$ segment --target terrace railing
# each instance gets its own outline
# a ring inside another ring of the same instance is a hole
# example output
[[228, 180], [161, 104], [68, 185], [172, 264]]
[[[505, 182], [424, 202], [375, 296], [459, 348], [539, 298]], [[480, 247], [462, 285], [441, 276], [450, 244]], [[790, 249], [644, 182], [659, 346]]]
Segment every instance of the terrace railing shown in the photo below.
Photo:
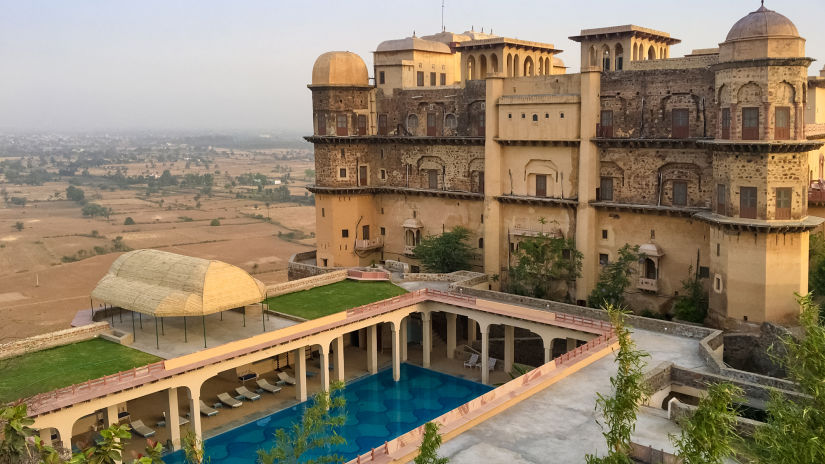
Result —
[[[167, 368], [166, 361], [162, 361], [33, 396], [25, 400], [29, 407], [29, 415], [34, 416], [64, 408], [78, 402], [86, 401], [128, 389], [221, 362], [299, 340], [314, 335], [426, 301], [433, 301], [500, 315], [551, 324], [592, 333], [599, 333], [599, 337], [574, 350], [575, 356], [583, 354], [593, 346], [594, 340], [605, 340], [604, 336], [610, 336], [611, 327], [609, 323], [570, 315], [517, 307], [507, 310], [501, 307], [480, 305], [476, 297], [426, 288], [398, 296], [347, 310], [345, 318], [320, 325], [314, 325], [305, 330], [270, 339], [254, 345], [242, 347], [232, 351], [219, 353], [214, 356], [172, 368]], [[272, 332], [276, 337], [279, 332]]]

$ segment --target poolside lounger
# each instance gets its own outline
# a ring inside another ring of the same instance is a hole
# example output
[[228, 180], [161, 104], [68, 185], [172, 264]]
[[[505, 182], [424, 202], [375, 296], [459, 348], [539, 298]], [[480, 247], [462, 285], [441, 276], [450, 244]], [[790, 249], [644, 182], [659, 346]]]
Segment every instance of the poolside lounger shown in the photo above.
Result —
[[271, 393], [277, 393], [281, 391], [281, 387], [276, 386], [270, 383], [265, 379], [258, 379], [256, 382], [258, 386], [262, 389]]
[[209, 406], [201, 400], [199, 401], [200, 405], [200, 413], [205, 416], [210, 417], [218, 414], [219, 411]]
[[471, 367], [469, 368], [476, 367], [478, 364], [479, 358], [479, 354], [472, 354], [468, 360], [464, 362], [464, 367]]
[[138, 434], [146, 438], [150, 437], [155, 435], [155, 431], [144, 424], [143, 424], [141, 420], [135, 420], [130, 423], [132, 429]]
[[[190, 421], [186, 417], [180, 416], [179, 417], [179, 425], [182, 426], [188, 424]], [[162, 414], [164, 420], [168, 425], [168, 420], [165, 410]]]
[[251, 401], [259, 400], [261, 397], [260, 395], [249, 390], [244, 386], [236, 387], [235, 391], [241, 396], [245, 399]]
[[295, 379], [284, 372], [278, 372], [278, 375], [277, 373], [279, 379], [287, 384], [294, 385], [297, 383]]
[[235, 408], [242, 406], [242, 402], [230, 396], [228, 393], [224, 392], [217, 395], [218, 399], [223, 403], [230, 407]]
[[488, 369], [489, 371], [493, 371], [494, 370], [497, 359], [493, 358], [489, 358]]

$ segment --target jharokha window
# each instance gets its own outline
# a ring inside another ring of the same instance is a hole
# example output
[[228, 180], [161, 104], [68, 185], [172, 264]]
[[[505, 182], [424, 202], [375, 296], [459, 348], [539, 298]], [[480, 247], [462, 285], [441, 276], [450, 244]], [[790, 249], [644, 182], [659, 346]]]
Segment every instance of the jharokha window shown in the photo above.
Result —
[[787, 220], [791, 219], [791, 208], [792, 188], [776, 188], [776, 195], [775, 218], [778, 220], [782, 219]]
[[599, 130], [597, 136], [602, 137], [609, 138], [613, 137], [613, 110], [602, 110], [600, 117], [600, 125]]
[[742, 108], [742, 140], [759, 140], [759, 108]]
[[367, 120], [366, 115], [358, 115], [357, 118], [357, 131], [358, 135], [367, 135]]
[[755, 219], [757, 218], [757, 187], [740, 187], [740, 212], [739, 216], [742, 218]]
[[688, 138], [690, 134], [689, 127], [689, 110], [683, 108], [681, 109], [673, 109], [672, 114], [672, 138]]
[[726, 140], [730, 138], [731, 116], [729, 108], [723, 108], [721, 115], [721, 138]]
[[672, 204], [675, 206], [687, 206], [687, 183], [683, 181], [674, 181], [672, 185], [673, 191], [673, 195]]
[[777, 107], [775, 110], [775, 140], [787, 140], [791, 138], [790, 133], [790, 107]]

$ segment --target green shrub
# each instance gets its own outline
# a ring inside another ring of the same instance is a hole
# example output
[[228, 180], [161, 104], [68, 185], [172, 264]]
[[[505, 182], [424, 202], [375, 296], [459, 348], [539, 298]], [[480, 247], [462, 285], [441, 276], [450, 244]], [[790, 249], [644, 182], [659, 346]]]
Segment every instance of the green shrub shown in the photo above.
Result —
[[210, 222], [210, 226], [220, 226], [221, 224], [219, 220], [218, 219], [214, 219]]
[[135, 222], [132, 217], [127, 217], [124, 222], [124, 225], [134, 225], [135, 223]]

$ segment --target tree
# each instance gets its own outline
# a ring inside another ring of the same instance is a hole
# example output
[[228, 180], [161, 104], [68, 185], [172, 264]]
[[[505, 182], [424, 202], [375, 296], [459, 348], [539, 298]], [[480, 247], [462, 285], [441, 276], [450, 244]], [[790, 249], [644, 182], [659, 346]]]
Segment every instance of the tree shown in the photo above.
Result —
[[88, 216], [94, 218], [99, 216], [103, 216], [108, 219], [113, 212], [111, 208], [104, 207], [98, 204], [94, 203], [88, 203], [83, 206], [82, 211], [83, 216]]
[[788, 335], [781, 340], [786, 351], [778, 360], [786, 370], [788, 379], [798, 384], [801, 396], [791, 400], [777, 391], [772, 391], [767, 406], [768, 420], [767, 425], [758, 428], [755, 433], [753, 451], [760, 462], [784, 464], [808, 462], [825, 463], [825, 388], [822, 383], [825, 378], [825, 328], [820, 321], [819, 310], [810, 293], [804, 296], [796, 295], [801, 308], [799, 322], [805, 334], [798, 340]]
[[113, 464], [122, 461], [123, 441], [131, 438], [130, 426], [126, 425], [115, 424], [100, 431], [101, 438], [99, 442], [95, 445], [82, 451], [79, 456], [75, 455], [72, 460], [72, 464], [78, 463], [91, 464]]
[[619, 344], [615, 359], [617, 366], [617, 374], [610, 379], [614, 392], [611, 397], [598, 393], [596, 408], [602, 412], [604, 422], [599, 422], [608, 447], [608, 454], [602, 458], [592, 455], [586, 455], [587, 464], [631, 463], [629, 456], [631, 437], [634, 430], [639, 406], [648, 396], [648, 388], [644, 380], [645, 358], [650, 355], [637, 349], [625, 321], [626, 311], [609, 303], [602, 307], [607, 311]]
[[210, 221], [210, 226], [220, 226], [221, 224], [219, 220], [220, 219], [214, 219]]
[[124, 225], [134, 225], [135, 223], [134, 219], [131, 217], [127, 217], [124, 222]]
[[[276, 445], [268, 451], [258, 450], [259, 461], [263, 464], [292, 464], [303, 463], [312, 464], [335, 463], [343, 463], [345, 458], [335, 453], [330, 454], [330, 447], [346, 444], [346, 440], [337, 432], [346, 423], [345, 409], [345, 399], [342, 393], [343, 383], [335, 382], [330, 387], [330, 392], [321, 391], [313, 397], [311, 404], [306, 408], [300, 421], [292, 425], [291, 430], [279, 429], [275, 432]], [[316, 456], [311, 459], [306, 459], [310, 455]]]
[[708, 302], [708, 296], [697, 274], [693, 273], [692, 265], [689, 269], [689, 277], [685, 280], [681, 281], [682, 285], [682, 291], [678, 297], [674, 305], [674, 314], [676, 318], [689, 322], [702, 323], [707, 316]]
[[[517, 264], [510, 272], [510, 286], [514, 293], [556, 300], [569, 300], [568, 291], [571, 285], [581, 274], [581, 268], [583, 255], [576, 249], [573, 239], [557, 238], [543, 233], [535, 237], [528, 237], [520, 242], [517, 257]], [[555, 283], [567, 283], [561, 291], [553, 288]]]
[[182, 446], [184, 453], [186, 464], [208, 464], [212, 460], [205, 455], [205, 451], [203, 441], [196, 436], [193, 432], [187, 431], [182, 440]]
[[635, 270], [635, 265], [639, 260], [639, 245], [633, 246], [626, 244], [618, 250], [618, 257], [616, 261], [609, 263], [603, 268], [596, 286], [588, 297], [588, 306], [596, 308], [606, 305], [615, 306], [624, 306], [624, 292], [630, 283], [630, 277]]
[[742, 401], [743, 390], [735, 385], [726, 382], [710, 385], [707, 391], [707, 395], [700, 400], [697, 408], [691, 416], [679, 422], [682, 429], [680, 436], [669, 435], [677, 450], [677, 455], [683, 460], [683, 464], [722, 464], [723, 460], [734, 455], [736, 445], [740, 440], [735, 428], [737, 415], [734, 404]]
[[449, 458], [438, 457], [437, 453], [442, 443], [442, 437], [438, 432], [439, 428], [439, 424], [435, 422], [427, 422], [424, 426], [424, 433], [420, 447], [418, 456], [414, 460], [414, 464], [448, 464]]
[[24, 223], [19, 221], [15, 223], [15, 229], [19, 231], [22, 231], [24, 227]]
[[27, 438], [34, 435], [34, 430], [29, 427], [35, 422], [28, 417], [26, 404], [22, 403], [17, 405], [0, 407], [0, 421], [3, 427], [3, 433], [2, 442], [0, 442], [0, 463], [5, 464], [20, 463], [24, 457], [29, 456], [29, 449], [27, 443]]
[[432, 235], [426, 236], [414, 250], [415, 255], [421, 262], [426, 272], [443, 273], [448, 273], [469, 268], [473, 253], [471, 248], [467, 241], [470, 232], [464, 227], [456, 226], [450, 232], [445, 232], [438, 236]]
[[85, 200], [85, 194], [83, 190], [77, 187], [70, 185], [66, 190], [66, 198], [72, 201], [82, 204]]

